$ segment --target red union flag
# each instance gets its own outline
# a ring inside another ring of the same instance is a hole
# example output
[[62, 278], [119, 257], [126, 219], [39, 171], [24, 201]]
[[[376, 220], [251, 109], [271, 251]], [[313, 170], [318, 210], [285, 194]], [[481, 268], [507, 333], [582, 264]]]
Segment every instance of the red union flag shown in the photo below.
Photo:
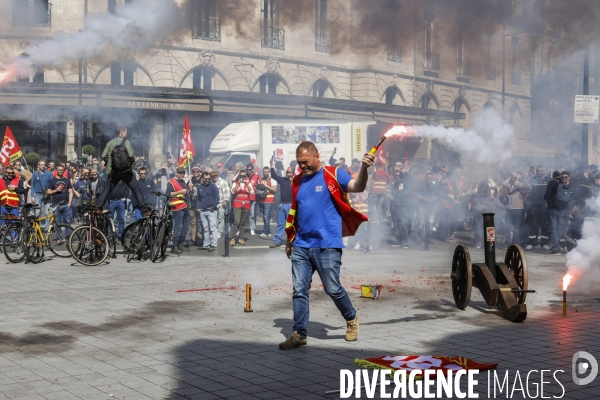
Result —
[[[453, 357], [443, 356], [384, 356], [384, 357], [361, 359], [355, 359], [355, 364], [364, 368], [375, 369], [404, 370], [409, 372], [413, 370], [427, 370], [427, 369], [447, 371], [470, 370], [476, 369], [479, 370], [490, 370], [496, 368], [497, 363], [487, 364], [480, 363], [466, 358], [457, 356]], [[422, 374], [417, 376], [423, 378]]]
[[378, 148], [375, 154], [375, 162], [380, 162], [384, 165], [388, 164], [387, 163], [385, 149], [384, 143], [382, 143]]
[[12, 132], [8, 126], [6, 128], [5, 134], [0, 152], [0, 160], [4, 166], [8, 166], [11, 162], [21, 157], [22, 156], [22, 152]]
[[185, 168], [190, 165], [193, 161], [195, 154], [194, 146], [192, 142], [191, 133], [188, 116], [186, 114], [185, 117], [179, 156], [178, 167], [182, 167]]

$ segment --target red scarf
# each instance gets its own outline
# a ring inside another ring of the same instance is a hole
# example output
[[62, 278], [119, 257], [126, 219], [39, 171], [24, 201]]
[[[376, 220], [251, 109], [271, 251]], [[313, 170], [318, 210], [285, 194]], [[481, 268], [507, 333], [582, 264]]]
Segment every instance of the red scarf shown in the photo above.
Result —
[[[336, 207], [342, 218], [342, 237], [354, 235], [362, 222], [368, 221], [368, 217], [353, 209], [350, 205], [346, 194], [341, 188], [337, 179], [337, 167], [324, 166], [324, 179]], [[286, 232], [288, 240], [291, 244], [295, 238], [298, 227], [298, 223], [296, 218], [297, 208], [296, 198], [301, 182], [303, 175], [301, 174], [295, 176], [292, 182], [292, 202], [286, 223]]]

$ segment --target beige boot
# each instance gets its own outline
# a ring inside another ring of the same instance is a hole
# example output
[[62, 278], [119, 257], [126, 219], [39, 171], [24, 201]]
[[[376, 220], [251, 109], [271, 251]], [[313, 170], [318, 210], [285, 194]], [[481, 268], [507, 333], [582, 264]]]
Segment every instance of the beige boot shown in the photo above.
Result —
[[355, 319], [350, 321], [347, 321], [347, 326], [345, 338], [346, 341], [356, 341], [358, 337], [359, 331], [359, 312], [357, 309]]

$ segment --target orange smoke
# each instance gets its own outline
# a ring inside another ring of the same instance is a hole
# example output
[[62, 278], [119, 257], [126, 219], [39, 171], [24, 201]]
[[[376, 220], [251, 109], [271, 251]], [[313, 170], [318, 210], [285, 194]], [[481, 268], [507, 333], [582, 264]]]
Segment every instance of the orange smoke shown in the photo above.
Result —
[[570, 273], [567, 273], [563, 278], [563, 291], [566, 291], [569, 285], [570, 284], [573, 277]]

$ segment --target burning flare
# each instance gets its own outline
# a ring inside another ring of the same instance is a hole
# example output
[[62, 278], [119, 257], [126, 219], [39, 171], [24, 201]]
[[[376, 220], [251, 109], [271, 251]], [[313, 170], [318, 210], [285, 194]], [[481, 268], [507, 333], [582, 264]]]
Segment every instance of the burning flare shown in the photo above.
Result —
[[566, 291], [569, 285], [570, 284], [573, 277], [570, 273], [567, 273], [563, 278], [563, 291]]
[[393, 136], [401, 136], [406, 134], [409, 133], [409, 129], [406, 126], [402, 125], [395, 125], [387, 131], [384, 135], [385, 139], [386, 138]]

